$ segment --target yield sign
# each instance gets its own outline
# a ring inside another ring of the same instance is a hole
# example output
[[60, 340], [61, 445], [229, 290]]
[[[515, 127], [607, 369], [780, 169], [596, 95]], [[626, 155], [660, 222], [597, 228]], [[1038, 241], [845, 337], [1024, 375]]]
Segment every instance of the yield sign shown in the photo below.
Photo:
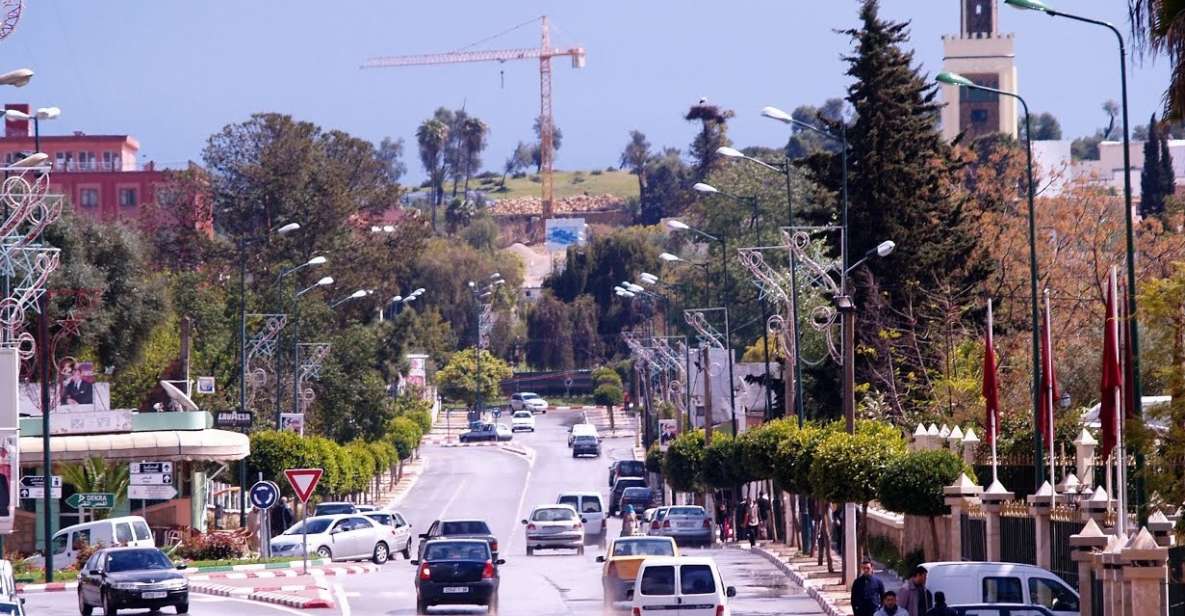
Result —
[[298, 499], [303, 503], [307, 503], [313, 492], [323, 473], [323, 469], [286, 469], [284, 472]]

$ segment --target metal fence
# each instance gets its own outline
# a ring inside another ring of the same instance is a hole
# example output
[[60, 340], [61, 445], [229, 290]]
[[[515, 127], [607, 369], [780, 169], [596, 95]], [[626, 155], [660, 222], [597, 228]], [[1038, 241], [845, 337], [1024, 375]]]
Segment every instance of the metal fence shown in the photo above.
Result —
[[1050, 523], [1051, 570], [1076, 590], [1079, 588], [1078, 568], [1076, 562], [1072, 559], [1073, 549], [1070, 545], [1070, 536], [1079, 532], [1083, 526], [1080, 522], [1054, 518]]
[[986, 561], [986, 520], [981, 516], [963, 513], [960, 520], [961, 548], [961, 560], [966, 561]]
[[1006, 504], [1002, 511], [1001, 522], [1001, 560], [1007, 562], [1030, 564], [1036, 565], [1036, 545], [1035, 520], [1029, 514], [1027, 506], [1022, 502]]

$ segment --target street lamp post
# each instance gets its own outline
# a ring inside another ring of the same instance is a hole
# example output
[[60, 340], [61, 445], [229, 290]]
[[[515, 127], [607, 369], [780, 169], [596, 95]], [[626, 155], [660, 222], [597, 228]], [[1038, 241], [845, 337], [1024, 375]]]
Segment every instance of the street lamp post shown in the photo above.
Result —
[[[1124, 193], [1124, 204], [1128, 290], [1128, 337], [1131, 355], [1132, 391], [1131, 397], [1136, 407], [1133, 411], [1138, 419], [1143, 417], [1137, 301], [1136, 292], [1135, 246], [1131, 176], [1129, 113], [1126, 65], [1127, 57], [1125, 43], [1122, 33], [1112, 23], [1055, 10], [1039, 0], [1005, 0], [1005, 4], [1015, 8], [1042, 12], [1051, 17], [1060, 17], [1106, 28], [1115, 35], [1118, 45], [1120, 70], [1121, 104], [1123, 129]], [[1142, 521], [1145, 516], [1145, 484], [1143, 479], [1144, 455], [1138, 448], [1135, 457], [1137, 473], [1137, 509]]]
[[[1018, 94], [976, 84], [962, 75], [949, 72], [940, 72], [935, 79], [944, 84], [1011, 97], [1019, 101], [1024, 112], [1026, 132], [1027, 182], [1030, 283], [1031, 307], [1031, 337], [1032, 369], [1031, 390], [1033, 406], [1034, 428], [1040, 424], [1041, 402], [1041, 358], [1040, 354], [1038, 280], [1039, 274], [1036, 250], [1035, 190], [1033, 170], [1031, 127], [1029, 108], [1024, 98]], [[1037, 486], [1044, 483], [1043, 450], [1043, 437], [1039, 430], [1034, 429], [1034, 465]], [[1048, 481], [1053, 482], [1053, 476]]]
[[[281, 379], [281, 358], [283, 353], [275, 352], [275, 379], [276, 383], [275, 414], [275, 421], [276, 429], [279, 430], [282, 424], [282, 389], [280, 385]], [[311, 258], [301, 265], [281, 271], [276, 281], [276, 285], [281, 285], [287, 276], [307, 268], [321, 265], [327, 262], [326, 257], [319, 255]], [[296, 315], [296, 300], [301, 294], [295, 294], [289, 301], [289, 308], [288, 312], [292, 318], [296, 340], [293, 345], [298, 344], [299, 340], [298, 330], [294, 328], [298, 327]], [[294, 356], [298, 351], [294, 345]]]
[[696, 266], [704, 268], [704, 290], [705, 294], [704, 301], [705, 304], [710, 304], [711, 292], [710, 268], [708, 263], [695, 262], [689, 261], [671, 253], [664, 252], [659, 255], [661, 260], [668, 263], [682, 263], [687, 265]]
[[305, 294], [319, 287], [334, 284], [334, 279], [330, 276], [324, 276], [312, 285], [296, 293], [293, 299], [294, 309], [294, 341], [293, 364], [293, 414], [300, 414], [300, 394], [299, 390], [300, 376], [300, 321], [298, 316], [295, 312], [299, 298]]
[[498, 271], [490, 275], [487, 283], [480, 285], [474, 281], [469, 281], [468, 285], [473, 295], [475, 302], [476, 328], [475, 363], [476, 371], [476, 391], [475, 408], [480, 417], [484, 410], [484, 398], [482, 389], [481, 352], [483, 347], [482, 316], [484, 311], [485, 303], [481, 300], [492, 299], [495, 288], [506, 283]]

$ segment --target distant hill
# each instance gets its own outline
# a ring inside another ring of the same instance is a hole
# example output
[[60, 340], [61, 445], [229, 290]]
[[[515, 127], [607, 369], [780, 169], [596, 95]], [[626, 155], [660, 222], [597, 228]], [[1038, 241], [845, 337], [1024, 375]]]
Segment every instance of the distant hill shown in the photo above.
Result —
[[[555, 171], [554, 176], [554, 192], [557, 199], [581, 195], [610, 195], [622, 199], [637, 198], [639, 194], [637, 177], [624, 171], [616, 170], [597, 170], [595, 171]], [[486, 194], [487, 199], [500, 200], [540, 196], [541, 181], [534, 181], [530, 178], [540, 179], [536, 174], [531, 174], [517, 179], [507, 178], [506, 191], [499, 191], [501, 176], [479, 180], [479, 185], [475, 188]], [[474, 183], [472, 179], [469, 186], [474, 190]]]

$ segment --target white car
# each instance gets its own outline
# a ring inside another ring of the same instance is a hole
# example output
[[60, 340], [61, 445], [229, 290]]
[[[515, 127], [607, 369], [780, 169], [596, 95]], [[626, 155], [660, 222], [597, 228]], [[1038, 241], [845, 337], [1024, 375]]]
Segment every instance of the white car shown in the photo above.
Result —
[[528, 410], [514, 411], [512, 418], [511, 431], [527, 430], [533, 432], [535, 431], [535, 418], [533, 413]]
[[537, 549], [575, 549], [577, 554], [584, 554], [584, 525], [580, 515], [571, 505], [540, 505], [533, 510], [528, 519], [521, 520], [525, 526], [526, 554], [531, 557]]
[[707, 557], [648, 557], [643, 561], [636, 577], [631, 607], [634, 614], [649, 613], [666, 613], [672, 609], [682, 616], [732, 616], [728, 601], [737, 594], [734, 587], [724, 585], [722, 578], [714, 560]]
[[384, 564], [389, 558], [392, 547], [392, 536], [389, 528], [362, 514], [345, 514], [313, 517], [294, 525], [270, 542], [272, 555], [276, 557], [301, 557], [305, 528], [307, 524], [307, 555], [336, 560], [371, 560], [377, 564]]
[[411, 556], [412, 540], [411, 525], [399, 512], [377, 510], [363, 513], [363, 515], [391, 529], [392, 538], [390, 546], [391, 550], [400, 552], [405, 559], [410, 560]]
[[533, 392], [524, 392], [512, 394], [510, 402], [512, 409], [516, 411], [521, 410], [529, 410], [535, 413], [546, 413], [548, 408], [548, 402]]

